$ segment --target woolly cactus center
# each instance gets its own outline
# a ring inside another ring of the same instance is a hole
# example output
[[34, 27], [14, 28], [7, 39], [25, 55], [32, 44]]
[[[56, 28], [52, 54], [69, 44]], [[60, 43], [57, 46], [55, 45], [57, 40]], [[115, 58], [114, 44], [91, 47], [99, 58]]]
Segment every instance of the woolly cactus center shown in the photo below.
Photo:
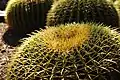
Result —
[[89, 39], [90, 31], [90, 26], [85, 24], [81, 24], [80, 26], [76, 25], [72, 25], [64, 26], [57, 28], [59, 27], [54, 27], [48, 28], [48, 29], [44, 31], [43, 37], [43, 41], [44, 41], [46, 46], [51, 49], [57, 51], [55, 50], [62, 52], [60, 51], [64, 52], [62, 51], [66, 52], [66, 51], [68, 52], [79, 47], [81, 47], [81, 46], [85, 41]]

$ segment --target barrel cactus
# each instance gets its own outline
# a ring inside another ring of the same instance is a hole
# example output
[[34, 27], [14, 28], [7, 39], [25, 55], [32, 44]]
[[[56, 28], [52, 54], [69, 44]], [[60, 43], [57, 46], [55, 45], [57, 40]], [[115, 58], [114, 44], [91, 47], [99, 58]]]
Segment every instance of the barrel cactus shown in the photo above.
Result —
[[104, 76], [109, 74], [106, 73], [113, 71], [119, 72], [119, 69], [120, 65], [118, 65], [120, 61], [120, 36], [116, 31], [112, 30], [108, 27], [101, 25], [90, 23], [84, 23], [78, 24], [74, 23], [72, 24], [60, 25], [56, 27], [49, 27], [46, 29], [39, 31], [30, 37], [26, 39], [23, 43], [16, 51], [12, 56], [8, 65], [7, 70], [7, 80], [58, 80], [78, 80], [82, 79], [93, 80], [103, 80], [108, 77]]
[[[120, 0], [117, 0], [113, 2], [113, 4], [115, 7], [118, 13], [119, 19], [119, 27], [120, 25]], [[120, 28], [119, 29], [120, 31]]]
[[106, 25], [110, 25], [114, 27], [118, 26], [118, 15], [116, 10], [113, 5], [108, 3], [107, 1], [103, 0], [59, 0], [58, 2], [54, 3], [54, 4], [50, 10], [47, 16], [47, 23], [45, 23], [49, 26], [60, 24], [75, 22], [79, 22], [83, 21], [85, 22], [89, 22], [104, 23]]
[[52, 0], [9, 0], [9, 2], [8, 3], [5, 12], [6, 10], [5, 20], [8, 25], [10, 29], [12, 29], [17, 33], [24, 34], [29, 33], [34, 30], [36, 29], [43, 28], [44, 28], [44, 27], [46, 20], [46, 15], [51, 6], [52, 2]]

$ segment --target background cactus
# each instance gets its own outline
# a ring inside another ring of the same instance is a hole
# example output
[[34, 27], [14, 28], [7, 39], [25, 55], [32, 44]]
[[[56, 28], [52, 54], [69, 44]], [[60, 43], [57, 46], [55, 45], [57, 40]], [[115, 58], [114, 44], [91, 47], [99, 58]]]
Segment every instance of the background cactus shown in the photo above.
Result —
[[[113, 5], [114, 5], [118, 13], [119, 17], [119, 27], [120, 25], [120, 0], [115, 0], [117, 1], [114, 1]], [[120, 30], [120, 29], [119, 28], [119, 30]]]
[[46, 20], [46, 15], [51, 6], [52, 2], [52, 0], [10, 0], [8, 3], [8, 4], [5, 11], [6, 11], [6, 15], [5, 18], [6, 22], [9, 26], [10, 28], [14, 29], [15, 32], [20, 34], [24, 33], [23, 34], [29, 33], [34, 30], [36, 29], [43, 28], [44, 28]]
[[110, 28], [103, 25], [100, 25], [88, 23], [83, 23], [79, 24], [72, 24], [60, 25], [56, 27], [48, 27], [47, 29], [39, 31], [32, 36], [26, 39], [22, 45], [18, 48], [15, 54], [11, 57], [11, 61], [8, 65], [8, 71], [7, 80], [23, 80], [21, 79], [28, 80], [78, 80], [82, 79], [93, 80], [103, 80], [107, 77], [107, 73], [114, 71], [118, 71], [119, 73], [119, 68], [120, 66], [118, 65], [120, 61], [120, 34], [115, 31], [110, 29]]
[[113, 5], [108, 3], [104, 0], [59, 0], [58, 2], [54, 3], [54, 4], [50, 10], [47, 17], [47, 23], [46, 23], [48, 26], [53, 25], [68, 23], [75, 22], [79, 22], [83, 21], [85, 22], [89, 22], [93, 21], [91, 22], [104, 23], [106, 25], [112, 25], [114, 27], [118, 26], [118, 16], [117, 12], [113, 6]]

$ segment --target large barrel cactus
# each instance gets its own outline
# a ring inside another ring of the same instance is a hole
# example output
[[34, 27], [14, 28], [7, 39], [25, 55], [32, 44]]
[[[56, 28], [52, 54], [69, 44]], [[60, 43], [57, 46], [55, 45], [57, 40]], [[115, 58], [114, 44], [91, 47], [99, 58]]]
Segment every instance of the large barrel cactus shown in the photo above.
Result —
[[119, 66], [120, 60], [120, 36], [116, 31], [112, 30], [108, 27], [106, 27], [102, 25], [93, 24], [89, 23], [84, 24], [86, 23], [77, 24], [73, 23], [73, 24], [60, 25], [57, 27], [48, 27], [47, 29], [39, 31], [32, 36], [26, 39], [22, 45], [17, 49], [16, 53], [12, 55], [11, 60], [8, 66], [7, 80], [82, 80], [80, 79], [89, 80], [106, 80], [109, 77], [107, 73], [114, 71], [119, 72], [120, 64]]
[[5, 12], [6, 10], [5, 20], [9, 27], [13, 29], [16, 32], [22, 34], [22, 33], [25, 34], [30, 32], [36, 29], [43, 28], [44, 28], [46, 20], [46, 15], [51, 6], [52, 2], [52, 0], [11, 0], [8, 2]]
[[118, 26], [118, 16], [117, 12], [113, 6], [112, 4], [107, 3], [107, 1], [103, 0], [59, 0], [58, 2], [54, 3], [54, 4], [50, 10], [47, 17], [47, 23], [46, 23], [48, 26], [60, 24], [75, 22], [79, 22], [83, 21], [85, 22], [89, 22], [104, 23], [106, 25], [110, 25], [114, 27]]

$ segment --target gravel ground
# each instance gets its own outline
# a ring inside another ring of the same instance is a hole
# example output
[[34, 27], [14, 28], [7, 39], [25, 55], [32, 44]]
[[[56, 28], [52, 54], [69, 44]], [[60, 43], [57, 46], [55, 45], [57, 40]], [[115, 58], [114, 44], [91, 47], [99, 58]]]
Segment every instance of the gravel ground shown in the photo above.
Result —
[[2, 23], [0, 23], [0, 80], [5, 80], [5, 78], [6, 74], [5, 76], [6, 70], [6, 66], [9, 60], [10, 55], [15, 49], [15, 47], [10, 46], [4, 43], [3, 39], [2, 38], [2, 37], [6, 31], [8, 26], [6, 24]]

